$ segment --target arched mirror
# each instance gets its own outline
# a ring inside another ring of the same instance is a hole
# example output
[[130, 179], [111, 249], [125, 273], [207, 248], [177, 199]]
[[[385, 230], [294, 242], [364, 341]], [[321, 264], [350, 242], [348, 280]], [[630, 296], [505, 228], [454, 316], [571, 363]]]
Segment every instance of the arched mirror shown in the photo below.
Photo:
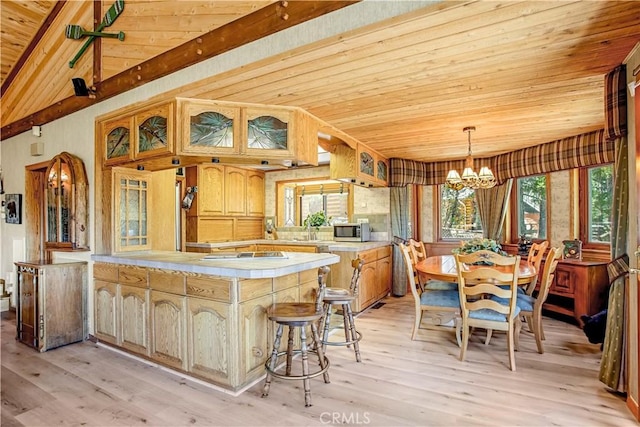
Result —
[[46, 173], [45, 205], [46, 209], [44, 213], [45, 237], [45, 248], [57, 250], [88, 250], [88, 190], [87, 177], [83, 162], [78, 157], [66, 152], [62, 152], [51, 160]]

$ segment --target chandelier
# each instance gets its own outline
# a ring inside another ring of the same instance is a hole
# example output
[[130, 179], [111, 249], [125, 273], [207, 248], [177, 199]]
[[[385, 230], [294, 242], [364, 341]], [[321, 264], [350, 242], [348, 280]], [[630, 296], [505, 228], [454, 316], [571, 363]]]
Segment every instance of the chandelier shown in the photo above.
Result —
[[473, 169], [473, 161], [471, 149], [471, 139], [470, 135], [476, 128], [472, 126], [463, 128], [463, 131], [468, 133], [468, 154], [465, 163], [465, 167], [461, 177], [455, 169], [449, 171], [446, 178], [446, 185], [452, 189], [458, 191], [466, 187], [473, 189], [482, 189], [491, 188], [496, 185], [496, 181], [492, 171], [486, 166], [482, 166], [478, 174]]

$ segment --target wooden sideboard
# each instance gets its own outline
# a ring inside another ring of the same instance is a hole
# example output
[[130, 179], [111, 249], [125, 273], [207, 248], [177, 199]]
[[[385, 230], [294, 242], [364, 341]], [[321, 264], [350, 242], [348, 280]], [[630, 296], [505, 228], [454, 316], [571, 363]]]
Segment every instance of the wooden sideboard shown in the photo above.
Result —
[[559, 261], [547, 300], [543, 308], [548, 311], [573, 317], [579, 325], [581, 315], [592, 315], [606, 308], [608, 293], [607, 262], [583, 261], [565, 259]]

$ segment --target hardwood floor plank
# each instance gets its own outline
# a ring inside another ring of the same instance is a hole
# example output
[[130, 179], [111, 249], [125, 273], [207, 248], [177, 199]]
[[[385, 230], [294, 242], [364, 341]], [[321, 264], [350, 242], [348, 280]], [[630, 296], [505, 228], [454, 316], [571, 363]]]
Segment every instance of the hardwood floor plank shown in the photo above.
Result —
[[420, 332], [421, 341], [410, 341], [410, 333], [413, 322], [413, 304], [411, 296], [387, 299], [384, 306], [361, 313], [355, 320], [364, 337], [360, 344], [363, 362], [355, 363], [352, 348], [328, 347], [331, 384], [325, 384], [320, 376], [311, 380], [312, 407], [305, 408], [302, 382], [274, 379], [269, 396], [262, 399], [262, 380], [237, 398], [194, 381], [183, 375], [172, 373], [90, 342], [78, 343], [39, 353], [15, 340], [15, 322], [2, 320], [2, 425], [64, 425], [109, 426], [134, 425], [158, 426], [217, 425], [240, 426], [363, 424], [374, 426], [508, 426], [515, 425], [618, 426], [637, 425], [620, 397], [609, 393], [597, 379], [601, 354], [598, 346], [589, 344], [579, 327], [545, 317], [545, 354], [538, 354], [532, 334], [523, 331], [516, 357], [517, 372], [508, 370], [505, 334], [495, 334], [488, 346], [484, 345], [484, 331], [472, 334], [465, 363], [458, 360], [459, 352], [453, 332], [425, 330]]

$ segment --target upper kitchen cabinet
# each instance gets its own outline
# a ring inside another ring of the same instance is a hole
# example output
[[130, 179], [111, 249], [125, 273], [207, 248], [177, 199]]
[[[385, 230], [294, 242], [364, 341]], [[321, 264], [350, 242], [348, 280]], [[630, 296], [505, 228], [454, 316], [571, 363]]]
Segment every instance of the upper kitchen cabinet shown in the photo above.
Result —
[[163, 104], [146, 109], [134, 115], [134, 126], [135, 134], [134, 159], [142, 159], [160, 155], [173, 153], [174, 113], [174, 103], [163, 103]]
[[133, 116], [130, 117], [119, 118], [112, 120], [103, 122], [101, 126], [101, 132], [104, 137], [104, 163], [107, 165], [117, 164], [133, 160], [133, 152], [131, 144], [131, 139], [133, 127]]
[[215, 156], [236, 155], [240, 154], [241, 141], [240, 108], [216, 103], [212, 101], [198, 100], [178, 100], [180, 121], [179, 150], [180, 154], [210, 155]]
[[331, 179], [335, 179], [366, 187], [382, 187], [387, 186], [388, 178], [388, 160], [376, 152], [368, 148], [366, 145], [359, 143], [356, 150], [345, 144], [340, 144], [335, 146], [331, 153], [330, 166], [330, 173]]
[[50, 161], [46, 174], [45, 207], [45, 233], [46, 239], [45, 246], [46, 250], [88, 250], [89, 233], [88, 228], [88, 184], [87, 177], [83, 162], [78, 157], [66, 152], [62, 152]]

